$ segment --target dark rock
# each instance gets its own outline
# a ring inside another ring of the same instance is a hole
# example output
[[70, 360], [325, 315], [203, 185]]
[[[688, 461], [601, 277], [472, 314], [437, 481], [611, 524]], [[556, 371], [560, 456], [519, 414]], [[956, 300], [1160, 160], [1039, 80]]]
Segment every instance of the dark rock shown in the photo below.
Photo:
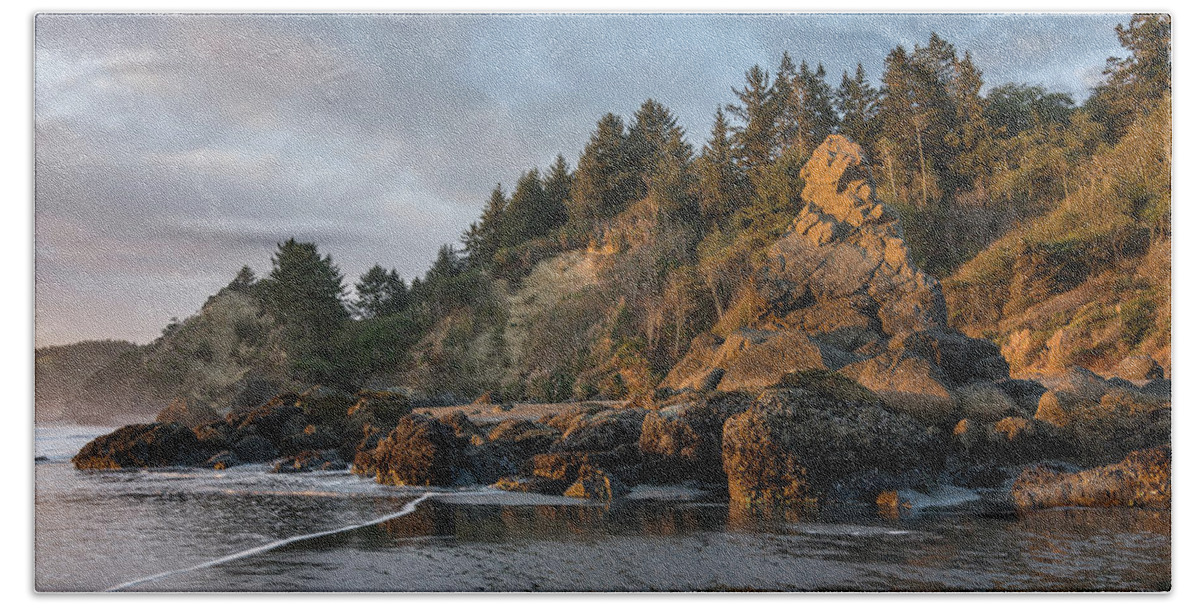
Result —
[[961, 455], [970, 463], [991, 463], [999, 465], [1012, 465], [1061, 458], [1071, 453], [1071, 449], [1061, 433], [1053, 426], [1043, 422], [1013, 415], [994, 422], [970, 419], [962, 419], [954, 429], [954, 438]]
[[513, 492], [521, 492], [545, 494], [553, 495], [562, 493], [563, 488], [560, 484], [543, 478], [535, 477], [527, 477], [505, 476], [489, 486], [496, 489]]
[[1144, 355], [1135, 355], [1124, 358], [1112, 371], [1115, 376], [1133, 381], [1160, 379], [1164, 378], [1164, 369], [1154, 358]]
[[209, 456], [192, 430], [175, 423], [150, 423], [129, 425], [95, 439], [84, 446], [71, 460], [77, 469], [107, 469], [182, 466], [195, 466], [205, 461]]
[[1079, 472], [1071, 472], [1045, 464], [1033, 466], [1023, 471], [1013, 484], [1012, 497], [1019, 511], [1025, 511], [1066, 506], [1103, 507], [1121, 506], [1160, 509], [1170, 509], [1171, 497], [1171, 450], [1169, 444], [1150, 449], [1131, 452], [1121, 462]]
[[450, 427], [456, 436], [464, 439], [468, 439], [473, 436], [482, 435], [481, 431], [470, 419], [467, 415], [460, 411], [454, 411], [438, 418], [438, 421]]
[[355, 470], [361, 474], [374, 475], [378, 482], [390, 485], [453, 485], [463, 470], [464, 459], [463, 446], [451, 427], [441, 421], [419, 414], [410, 414], [401, 418], [395, 429], [366, 456], [355, 455]]
[[1155, 379], [1148, 382], [1141, 387], [1142, 392], [1153, 395], [1163, 397], [1169, 399], [1172, 397], [1171, 388], [1171, 379]]
[[945, 377], [950, 383], [960, 385], [1007, 379], [1009, 372], [1009, 367], [1002, 355], [999, 347], [991, 341], [970, 338], [962, 334], [940, 330], [924, 330], [905, 335], [900, 341], [899, 349], [907, 351], [926, 359], [943, 370]]
[[176, 398], [168, 406], [159, 412], [155, 422], [166, 423], [174, 422], [187, 427], [194, 427], [221, 420], [221, 416], [210, 406], [183, 398]]
[[723, 463], [732, 500], [748, 503], [798, 503], [819, 499], [842, 481], [874, 471], [891, 476], [907, 475], [914, 471], [929, 475], [940, 470], [945, 454], [942, 439], [909, 416], [889, 411], [864, 388], [831, 373], [824, 381], [812, 381], [807, 388], [784, 388], [765, 391], [751, 409], [726, 421], [723, 436]]
[[319, 470], [341, 470], [346, 468], [347, 464], [339, 455], [336, 450], [323, 450], [319, 451], [306, 451], [291, 457], [276, 462], [273, 468], [274, 473], [298, 473]]
[[232, 449], [237, 458], [244, 462], [264, 462], [273, 460], [279, 457], [279, 452], [272, 443], [263, 437], [258, 435], [249, 435], [244, 437], [235, 443]]
[[1022, 409], [1028, 417], [1034, 415], [1037, 409], [1038, 402], [1046, 388], [1036, 381], [1021, 379], [1007, 379], [995, 383], [997, 387], [1010, 397], [1018, 407]]
[[580, 468], [577, 480], [564, 492], [565, 496], [590, 500], [610, 502], [614, 499], [627, 495], [630, 491], [623, 483], [614, 476], [607, 473], [603, 470], [589, 465], [585, 465]]
[[644, 419], [638, 446], [645, 458], [645, 472], [649, 479], [666, 482], [694, 479], [704, 481], [724, 481], [725, 475], [722, 467], [721, 440], [725, 419], [750, 407], [748, 402], [740, 403], [714, 395], [714, 399], [702, 398], [697, 401], [678, 404], [647, 413]]
[[217, 470], [223, 470], [243, 463], [233, 452], [226, 450], [216, 454], [204, 463], [205, 467]]
[[584, 414], [574, 419], [561, 437], [553, 445], [553, 451], [578, 452], [602, 452], [612, 450], [623, 444], [638, 444], [644, 417], [648, 411], [639, 407], [619, 410], [603, 410], [593, 414]]

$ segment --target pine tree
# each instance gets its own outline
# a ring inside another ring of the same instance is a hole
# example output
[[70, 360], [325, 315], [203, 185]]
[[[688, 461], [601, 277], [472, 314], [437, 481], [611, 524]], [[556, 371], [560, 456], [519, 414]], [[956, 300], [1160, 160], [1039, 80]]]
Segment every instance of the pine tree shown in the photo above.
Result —
[[719, 107], [716, 112], [711, 138], [704, 148], [697, 162], [698, 182], [698, 201], [701, 215], [708, 224], [716, 223], [728, 216], [731, 212], [745, 204], [745, 179], [739, 170], [734, 154], [733, 143], [729, 136], [730, 128], [726, 121], [724, 112]]
[[502, 223], [503, 227], [502, 234], [501, 247], [513, 247], [531, 239], [544, 235], [557, 226], [554, 222], [559, 214], [551, 210], [539, 172], [536, 168], [528, 171], [519, 178], [515, 189], [508, 203]]
[[776, 154], [775, 137], [777, 132], [778, 106], [773, 100], [769, 75], [756, 64], [745, 74], [746, 84], [741, 90], [733, 90], [740, 103], [727, 106], [727, 111], [743, 123], [734, 128], [734, 140], [737, 159], [748, 175], [753, 176], [767, 166], [774, 158]]
[[946, 136], [952, 158], [950, 165], [951, 192], [962, 192], [986, 184], [995, 161], [993, 129], [985, 116], [986, 102], [980, 95], [983, 83], [981, 74], [972, 62], [970, 53], [966, 52], [961, 60], [956, 60], [953, 86], [956, 121], [954, 126]]
[[628, 141], [629, 157], [641, 178], [642, 184], [639, 196], [651, 193], [674, 208], [686, 205], [691, 192], [693, 179], [690, 166], [693, 154], [692, 146], [686, 142], [683, 129], [678, 126], [676, 119], [667, 108], [650, 98], [640, 107], [630, 128]]
[[1166, 14], [1136, 14], [1131, 19], [1127, 27], [1119, 23], [1115, 30], [1121, 45], [1132, 54], [1125, 58], [1109, 57], [1104, 73], [1108, 79], [1095, 90], [1085, 106], [1095, 121], [1105, 124], [1105, 140], [1115, 142], [1123, 135], [1135, 118], [1149, 113], [1154, 107], [1156, 101], [1171, 90], [1171, 16]]
[[628, 156], [627, 135], [624, 123], [620, 117], [610, 113], [601, 118], [581, 156], [572, 182], [570, 202], [568, 209], [569, 221], [577, 233], [592, 231], [600, 220], [614, 215], [624, 209], [637, 196], [638, 184], [636, 169]]
[[853, 79], [844, 71], [841, 84], [836, 94], [836, 107], [841, 116], [839, 132], [843, 134], [873, 153], [876, 127], [875, 120], [878, 110], [880, 94], [867, 80], [863, 66], [859, 62]]
[[802, 61], [796, 87], [799, 98], [799, 132], [796, 140], [802, 157], [806, 157], [836, 129], [838, 120], [833, 105], [833, 92], [825, 80], [826, 74], [823, 65], [819, 64], [815, 72], [810, 70], [806, 62]]
[[547, 202], [553, 209], [556, 214], [561, 213], [561, 217], [556, 219], [558, 224], [565, 222], [567, 218], [566, 204], [570, 197], [570, 192], [573, 178], [570, 168], [562, 154], [559, 154], [549, 169], [544, 179], [543, 187], [546, 194]]
[[462, 237], [466, 252], [468, 264], [474, 267], [490, 270], [496, 253], [506, 239], [502, 232], [505, 228], [504, 215], [508, 206], [508, 200], [500, 184], [497, 184], [479, 220], [471, 224]]
[[363, 275], [355, 286], [355, 290], [358, 296], [354, 303], [354, 307], [359, 316], [365, 319], [386, 317], [402, 312], [407, 304], [408, 291], [404, 282], [399, 276], [395, 269], [388, 271], [377, 263]]
[[771, 101], [775, 106], [776, 126], [772, 147], [777, 149], [775, 155], [784, 148], [799, 144], [802, 145], [801, 138], [803, 92], [801, 88], [800, 76], [789, 54], [785, 50], [770, 93]]
[[272, 260], [272, 270], [268, 278], [260, 282], [266, 309], [284, 326], [286, 336], [285, 345], [293, 371], [302, 380], [312, 382], [329, 382], [335, 376], [336, 358], [334, 346], [336, 337], [349, 315], [342, 301], [345, 291], [342, 275], [330, 256], [320, 256], [315, 244], [298, 242], [290, 238], [287, 242], [280, 244]]

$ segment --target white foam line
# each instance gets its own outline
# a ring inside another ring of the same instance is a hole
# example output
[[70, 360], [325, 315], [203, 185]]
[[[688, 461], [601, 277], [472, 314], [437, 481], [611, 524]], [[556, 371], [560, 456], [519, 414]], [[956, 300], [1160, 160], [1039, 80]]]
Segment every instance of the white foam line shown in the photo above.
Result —
[[156, 580], [180, 574], [211, 567], [267, 552], [293, 543], [346, 532], [379, 524], [389, 520], [411, 514], [421, 502], [438, 494], [433, 492], [427, 492], [404, 506], [401, 510], [363, 523], [353, 524], [336, 529], [287, 538], [225, 556], [209, 561], [184, 568], [164, 572], [127, 582], [108, 588], [106, 592], [118, 591]]

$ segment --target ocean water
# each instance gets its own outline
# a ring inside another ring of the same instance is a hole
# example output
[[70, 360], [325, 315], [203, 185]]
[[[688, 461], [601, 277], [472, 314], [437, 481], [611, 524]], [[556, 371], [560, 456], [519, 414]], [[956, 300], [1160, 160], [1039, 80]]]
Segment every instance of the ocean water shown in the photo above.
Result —
[[76, 471], [68, 460], [87, 440], [110, 429], [75, 427], [40, 427], [35, 442], [35, 584], [38, 591], [368, 591], [907, 590], [1168, 590], [1171, 582], [1171, 514], [1133, 509], [1058, 509], [1021, 517], [997, 517], [972, 508], [972, 492], [951, 488], [918, 501], [919, 510], [895, 520], [871, 513], [771, 518], [731, 510], [724, 498], [688, 487], [637, 487], [631, 497], [608, 506], [563, 498], [501, 492], [488, 489], [398, 488], [381, 486], [343, 471], [276, 475], [260, 464], [222, 470]]

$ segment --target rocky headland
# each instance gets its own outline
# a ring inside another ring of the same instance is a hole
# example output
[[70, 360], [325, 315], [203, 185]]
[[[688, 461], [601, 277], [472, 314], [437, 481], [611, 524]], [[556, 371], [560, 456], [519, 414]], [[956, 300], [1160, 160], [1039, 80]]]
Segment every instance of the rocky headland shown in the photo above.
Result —
[[898, 512], [905, 494], [950, 485], [1001, 496], [1006, 507], [1021, 511], [1068, 505], [1170, 508], [1170, 384], [1158, 363], [1143, 356], [1120, 365], [1124, 377], [1104, 378], [1078, 366], [1049, 377], [1014, 379], [999, 347], [950, 328], [941, 285], [912, 262], [896, 212], [877, 200], [869, 166], [857, 144], [835, 134], [818, 147], [803, 170], [802, 206], [789, 230], [768, 250], [768, 259], [736, 302], [737, 320], [727, 332], [700, 335], [650, 397], [619, 403], [569, 403], [530, 409], [493, 407], [491, 400], [438, 415], [416, 406], [400, 391], [345, 392], [322, 387], [263, 398], [244, 397], [225, 414], [181, 399], [167, 406], [154, 423], [129, 425], [86, 445], [72, 461], [81, 469], [195, 466], [219, 468], [268, 461], [279, 474], [348, 467], [383, 484], [435, 486], [493, 485], [504, 490], [558, 494], [598, 501], [617, 500], [638, 484], [686, 482], [727, 489], [731, 504], [749, 508], [858, 505]]

